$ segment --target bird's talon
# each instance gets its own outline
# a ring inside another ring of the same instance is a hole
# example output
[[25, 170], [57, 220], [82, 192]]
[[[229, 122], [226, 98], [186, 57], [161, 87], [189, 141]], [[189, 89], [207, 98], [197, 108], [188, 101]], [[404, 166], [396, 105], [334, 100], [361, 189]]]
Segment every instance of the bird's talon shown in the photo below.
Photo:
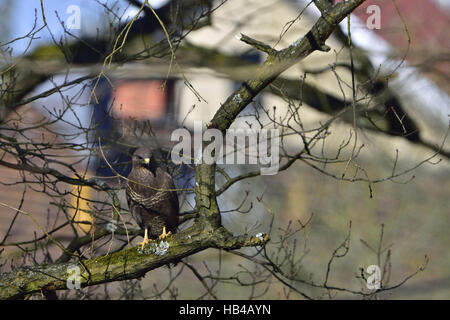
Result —
[[163, 231], [161, 235], [159, 237], [160, 240], [162, 240], [166, 238], [167, 237], [172, 234], [170, 230], [167, 234], [166, 229], [166, 227], [163, 227]]
[[145, 229], [145, 233], [143, 241], [137, 244], [141, 245], [141, 249], [143, 250], [146, 244], [150, 243], [151, 241], [152, 243], [152, 240], [148, 238], [148, 231], [149, 230]]
[[142, 245], [141, 246], [142, 251], [146, 245], [152, 241], [151, 239], [144, 239], [143, 241], [138, 243], [138, 245]]

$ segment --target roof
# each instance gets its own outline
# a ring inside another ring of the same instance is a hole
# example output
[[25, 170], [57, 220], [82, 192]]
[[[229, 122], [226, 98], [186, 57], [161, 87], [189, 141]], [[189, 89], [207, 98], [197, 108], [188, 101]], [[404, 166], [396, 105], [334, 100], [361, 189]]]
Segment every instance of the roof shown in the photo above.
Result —
[[[450, 63], [448, 60], [448, 52], [450, 48], [450, 37], [447, 36], [450, 19], [449, 13], [432, 0], [368, 0], [359, 7], [353, 13], [363, 21], [366, 21], [372, 13], [368, 8], [374, 5], [379, 6], [381, 13], [381, 28], [372, 30], [378, 35], [388, 42], [393, 47], [398, 49], [400, 55], [404, 55], [408, 51], [407, 60], [413, 65], [418, 66], [445, 91], [450, 92], [450, 86], [448, 83], [448, 78], [450, 74]], [[447, 59], [444, 57], [447, 53]]]

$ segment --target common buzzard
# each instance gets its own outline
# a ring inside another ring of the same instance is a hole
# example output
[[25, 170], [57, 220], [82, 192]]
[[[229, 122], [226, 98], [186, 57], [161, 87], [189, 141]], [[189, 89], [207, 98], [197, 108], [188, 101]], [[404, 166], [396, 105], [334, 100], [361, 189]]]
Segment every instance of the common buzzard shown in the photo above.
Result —
[[126, 189], [126, 194], [129, 208], [132, 215], [141, 228], [145, 229], [144, 240], [140, 243], [144, 249], [145, 244], [156, 238], [163, 239], [175, 231], [179, 223], [179, 202], [173, 179], [159, 164], [153, 151], [143, 148], [139, 148], [134, 153], [132, 159], [132, 169], [128, 177]]

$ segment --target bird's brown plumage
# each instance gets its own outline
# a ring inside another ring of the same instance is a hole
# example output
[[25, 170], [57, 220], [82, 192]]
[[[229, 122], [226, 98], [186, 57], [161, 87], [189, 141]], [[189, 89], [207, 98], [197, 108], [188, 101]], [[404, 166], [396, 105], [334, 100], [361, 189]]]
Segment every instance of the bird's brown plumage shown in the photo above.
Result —
[[[177, 195], [172, 177], [160, 166], [150, 150], [140, 148], [135, 151], [132, 158], [133, 166], [128, 178], [126, 189], [126, 194], [129, 208], [132, 215], [142, 229], [148, 229], [148, 237], [155, 240], [163, 231], [163, 227], [174, 233], [179, 223], [179, 204]], [[147, 165], [144, 160], [147, 158], [151, 159]]]

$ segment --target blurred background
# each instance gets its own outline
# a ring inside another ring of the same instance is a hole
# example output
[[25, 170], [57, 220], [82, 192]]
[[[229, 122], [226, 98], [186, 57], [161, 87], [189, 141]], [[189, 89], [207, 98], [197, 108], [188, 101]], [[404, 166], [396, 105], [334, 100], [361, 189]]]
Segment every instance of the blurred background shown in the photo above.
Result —
[[[428, 261], [425, 269], [394, 290], [378, 294], [381, 299], [450, 299], [450, 172], [448, 132], [450, 108], [449, 61], [449, 39], [445, 33], [449, 26], [450, 8], [444, 0], [368, 0], [351, 15], [352, 55], [349, 50], [347, 19], [328, 40], [330, 52], [315, 52], [285, 72], [244, 111], [232, 126], [238, 128], [265, 123], [264, 128], [273, 127], [278, 116], [282, 124], [294, 107], [301, 120], [294, 124], [304, 132], [313, 131], [331, 118], [337, 116], [311, 151], [319, 161], [300, 161], [274, 176], [263, 176], [244, 180], [234, 185], [218, 198], [224, 226], [235, 234], [269, 232], [273, 242], [267, 246], [274, 259], [282, 259], [275, 253], [285, 248], [287, 257], [296, 255], [296, 263], [284, 266], [286, 271], [318, 284], [328, 279], [328, 285], [366, 291], [360, 272], [371, 265], [380, 265], [386, 287], [400, 284]], [[170, 55], [159, 56], [156, 48], [152, 57], [118, 64], [97, 81], [81, 82], [50, 92], [55, 87], [88, 74], [103, 72], [102, 63], [89, 61], [96, 54], [71, 46], [69, 63], [61, 67], [63, 50], [55, 54], [57, 47], [82, 42], [108, 53], [112, 49], [101, 42], [106, 39], [111, 43], [111, 25], [124, 25], [135, 17], [144, 18], [135, 1], [44, 1], [45, 22], [39, 0], [2, 1], [1, 5], [0, 64], [4, 72], [10, 65], [24, 66], [29, 78], [40, 76], [40, 80], [29, 87], [25, 98], [49, 92], [5, 114], [1, 134], [32, 144], [49, 142], [62, 144], [51, 157], [71, 162], [78, 173], [87, 178], [96, 177], [117, 188], [125, 220], [129, 227], [136, 226], [128, 216], [122, 176], [126, 176], [130, 170], [129, 156], [139, 143], [156, 143], [167, 153], [173, 145], [170, 136], [174, 129], [184, 127], [192, 131], [194, 121], [208, 122], [230, 94], [252, 75], [267, 56], [239, 40], [241, 33], [264, 42], [276, 49], [283, 49], [305, 35], [321, 14], [309, 1], [273, 0], [203, 1], [209, 10], [216, 8], [201, 26], [191, 27], [188, 32], [173, 31], [177, 65], [170, 63]], [[51, 246], [32, 259], [23, 256], [35, 246], [33, 240], [42, 236], [42, 230], [20, 211], [31, 212], [48, 231], [70, 218], [103, 226], [112, 220], [106, 195], [85, 187], [64, 186], [54, 192], [22, 172], [3, 165], [0, 169], [0, 202], [9, 206], [0, 208], [0, 243], [5, 250], [1, 255], [3, 271], [59, 255], [59, 249]], [[236, 254], [210, 249], [186, 258], [187, 263], [214, 285], [215, 296], [222, 299], [295, 299], [303, 298], [253, 262]], [[188, 299], [206, 298], [204, 285], [186, 264], [152, 270], [143, 279], [110, 284], [61, 294], [65, 298], [167, 298]], [[139, 53], [146, 46], [166, 42], [166, 35], [155, 21], [134, 25], [123, 54]], [[195, 205], [193, 193], [186, 190], [193, 186], [193, 165], [172, 168], [175, 176], [183, 211], [191, 211]], [[350, 292], [331, 292], [293, 281], [289, 284], [318, 298], [359, 298]], [[117, 250], [128, 243], [113, 236], [96, 243], [96, 254]], [[286, 134], [283, 140], [284, 155], [304, 147], [305, 141], [297, 134]], [[354, 63], [359, 103], [365, 106], [355, 119], [349, 105], [353, 99], [351, 59]], [[80, 8], [80, 29], [67, 29], [71, 4]], [[54, 237], [67, 245], [74, 231], [69, 225], [55, 231]], [[343, 257], [334, 259], [331, 271], [326, 271], [333, 253], [344, 241], [349, 250]], [[252, 166], [222, 166], [232, 176], [249, 171]], [[367, 20], [375, 19], [373, 5], [380, 10], [379, 28], [369, 29]], [[155, 10], [170, 8], [170, 1], [150, 1]], [[92, 232], [91, 225], [75, 225], [80, 236]], [[181, 15], [202, 21], [200, 11], [192, 10]], [[357, 161], [349, 167], [347, 159], [354, 154], [353, 143], [357, 146]], [[14, 163], [5, 146], [1, 158]], [[107, 212], [99, 217], [92, 214], [93, 209]], [[240, 249], [243, 254], [253, 254], [255, 249]], [[217, 188], [225, 181], [218, 174]], [[62, 147], [70, 142], [71, 148]]]

